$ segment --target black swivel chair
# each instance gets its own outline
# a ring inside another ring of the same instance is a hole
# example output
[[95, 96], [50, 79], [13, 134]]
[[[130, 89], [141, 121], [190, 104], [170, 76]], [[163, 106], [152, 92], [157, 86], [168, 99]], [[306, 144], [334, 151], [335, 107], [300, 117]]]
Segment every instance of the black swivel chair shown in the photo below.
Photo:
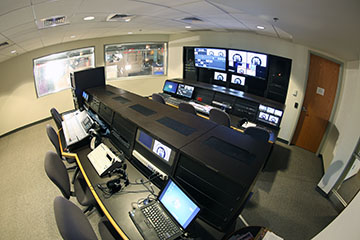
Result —
[[180, 103], [179, 106], [178, 105], [180, 111], [186, 112], [191, 114], [196, 115], [196, 111], [194, 107], [195, 106], [190, 105], [192, 104], [186, 103]]
[[[61, 235], [64, 240], [78, 240], [82, 239], [91, 240], [96, 240], [98, 239], [89, 221], [82, 211], [72, 202], [60, 196], [57, 196], [54, 201], [54, 209], [55, 217], [58, 229]], [[100, 221], [98, 225], [100, 234], [102, 240], [116, 239], [116, 235], [112, 235], [105, 224], [109, 221]]]
[[[46, 130], [48, 137], [55, 148], [58, 155], [61, 159], [65, 160], [70, 164], [75, 162], [75, 159], [71, 158], [66, 158], [62, 156], [62, 151], [61, 151], [59, 139], [57, 134], [53, 127], [52, 128], [49, 124], [46, 126]], [[74, 169], [74, 167], [73, 167], [69, 169]]]
[[[264, 142], [268, 142], [270, 138], [270, 133], [265, 129], [264, 129], [257, 127], [249, 127], [245, 129], [244, 133], [248, 135], [253, 137], [255, 139]], [[263, 171], [266, 166], [268, 162], [273, 149], [273, 145], [272, 144], [271, 149], [269, 155], [266, 159], [263, 167]]]
[[71, 196], [75, 196], [80, 204], [87, 207], [84, 211], [85, 212], [89, 211], [96, 205], [96, 201], [91, 192], [85, 180], [80, 173], [75, 180], [74, 185], [74, 192], [71, 191], [69, 176], [67, 172], [64, 164], [57, 154], [51, 151], [49, 151], [46, 153], [44, 165], [45, 171], [50, 180], [58, 187], [64, 197], [68, 200]]
[[153, 93], [152, 95], [152, 99], [153, 101], [158, 102], [164, 104], [165, 104], [165, 101], [162, 96], [156, 93]]
[[62, 127], [62, 118], [58, 111], [55, 108], [51, 108], [50, 112], [55, 123], [58, 129], [61, 129]]
[[270, 135], [268, 131], [264, 129], [257, 127], [249, 127], [245, 129], [244, 133], [249, 135], [258, 140], [267, 142], [268, 140], [269, 142]]
[[223, 125], [229, 128], [231, 123], [229, 115], [225, 112], [221, 110], [214, 108], [210, 110], [209, 114], [210, 120], [215, 122], [221, 125]]

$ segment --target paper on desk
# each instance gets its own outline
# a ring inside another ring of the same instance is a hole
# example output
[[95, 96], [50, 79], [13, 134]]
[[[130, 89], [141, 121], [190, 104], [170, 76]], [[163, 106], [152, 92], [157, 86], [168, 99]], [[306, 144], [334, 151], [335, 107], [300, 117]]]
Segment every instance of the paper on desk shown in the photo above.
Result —
[[242, 127], [245, 128], [252, 127], [256, 127], [256, 124], [251, 122], [247, 122], [243, 124]]
[[278, 236], [274, 233], [270, 231], [267, 231], [265, 235], [262, 240], [282, 240], [284, 239]]

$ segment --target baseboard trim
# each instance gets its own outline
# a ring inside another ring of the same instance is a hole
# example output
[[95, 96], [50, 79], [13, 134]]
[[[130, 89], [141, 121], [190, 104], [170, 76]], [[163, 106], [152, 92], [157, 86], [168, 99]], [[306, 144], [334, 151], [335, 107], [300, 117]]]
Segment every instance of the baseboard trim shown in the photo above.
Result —
[[21, 127], [17, 128], [6, 133], [0, 136], [0, 138], [2, 138], [19, 131], [32, 126], [38, 124], [49, 120], [53, 118], [51, 116], [46, 118], [45, 118], [34, 122]]
[[289, 143], [289, 141], [279, 138], [277, 138], [276, 141], [278, 141], [288, 145]]
[[328, 198], [329, 198], [329, 194], [328, 194], [321, 189], [320, 187], [316, 186], [315, 190], [323, 196], [323, 197]]

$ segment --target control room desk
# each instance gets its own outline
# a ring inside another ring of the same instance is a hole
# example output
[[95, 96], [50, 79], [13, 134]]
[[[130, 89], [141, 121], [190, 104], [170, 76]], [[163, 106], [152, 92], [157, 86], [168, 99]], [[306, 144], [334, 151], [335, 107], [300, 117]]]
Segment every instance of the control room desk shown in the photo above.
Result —
[[[139, 199], [148, 197], [150, 193], [142, 184], [131, 184], [109, 198], [106, 198], [101, 190], [96, 186], [99, 184], [104, 184], [112, 178], [106, 177], [101, 178], [97, 173], [88, 159], [86, 155], [92, 151], [87, 145], [76, 150], [72, 153], [62, 152], [65, 157], [75, 158], [80, 170], [93, 194], [98, 204], [112, 225], [122, 238], [122, 239], [127, 240], [127, 239], [134, 240], [142, 239], [142, 237], [136, 228], [129, 216], [129, 213], [132, 209], [132, 202], [135, 206]], [[196, 233], [202, 236], [195, 239], [207, 239], [205, 240], [219, 239], [223, 237], [223, 235], [215, 230], [203, 225], [207, 225], [197, 218], [195, 225], [194, 223], [192, 227]], [[146, 182], [147, 180], [133, 165], [126, 160], [127, 168], [126, 170], [130, 183], [134, 183], [141, 178]], [[64, 142], [62, 131], [58, 131], [58, 136], [61, 142]], [[106, 138], [103, 142], [112, 149], [115, 149]], [[156, 194], [160, 191], [153, 183], [152, 186]], [[124, 187], [124, 180], [120, 180], [123, 187]], [[214, 231], [209, 235], [208, 231]], [[203, 229], [207, 227], [207, 231]]]

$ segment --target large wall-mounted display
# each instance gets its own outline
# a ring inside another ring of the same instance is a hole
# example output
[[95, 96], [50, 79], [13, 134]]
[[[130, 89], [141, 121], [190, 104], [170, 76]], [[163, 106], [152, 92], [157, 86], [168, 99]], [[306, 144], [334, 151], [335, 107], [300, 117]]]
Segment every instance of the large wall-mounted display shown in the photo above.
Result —
[[285, 103], [289, 81], [292, 61], [291, 59], [281, 57], [268, 54], [245, 50], [221, 48], [201, 47], [184, 47], [184, 61], [183, 78], [186, 80], [192, 80], [228, 87], [271, 99], [281, 103]]

